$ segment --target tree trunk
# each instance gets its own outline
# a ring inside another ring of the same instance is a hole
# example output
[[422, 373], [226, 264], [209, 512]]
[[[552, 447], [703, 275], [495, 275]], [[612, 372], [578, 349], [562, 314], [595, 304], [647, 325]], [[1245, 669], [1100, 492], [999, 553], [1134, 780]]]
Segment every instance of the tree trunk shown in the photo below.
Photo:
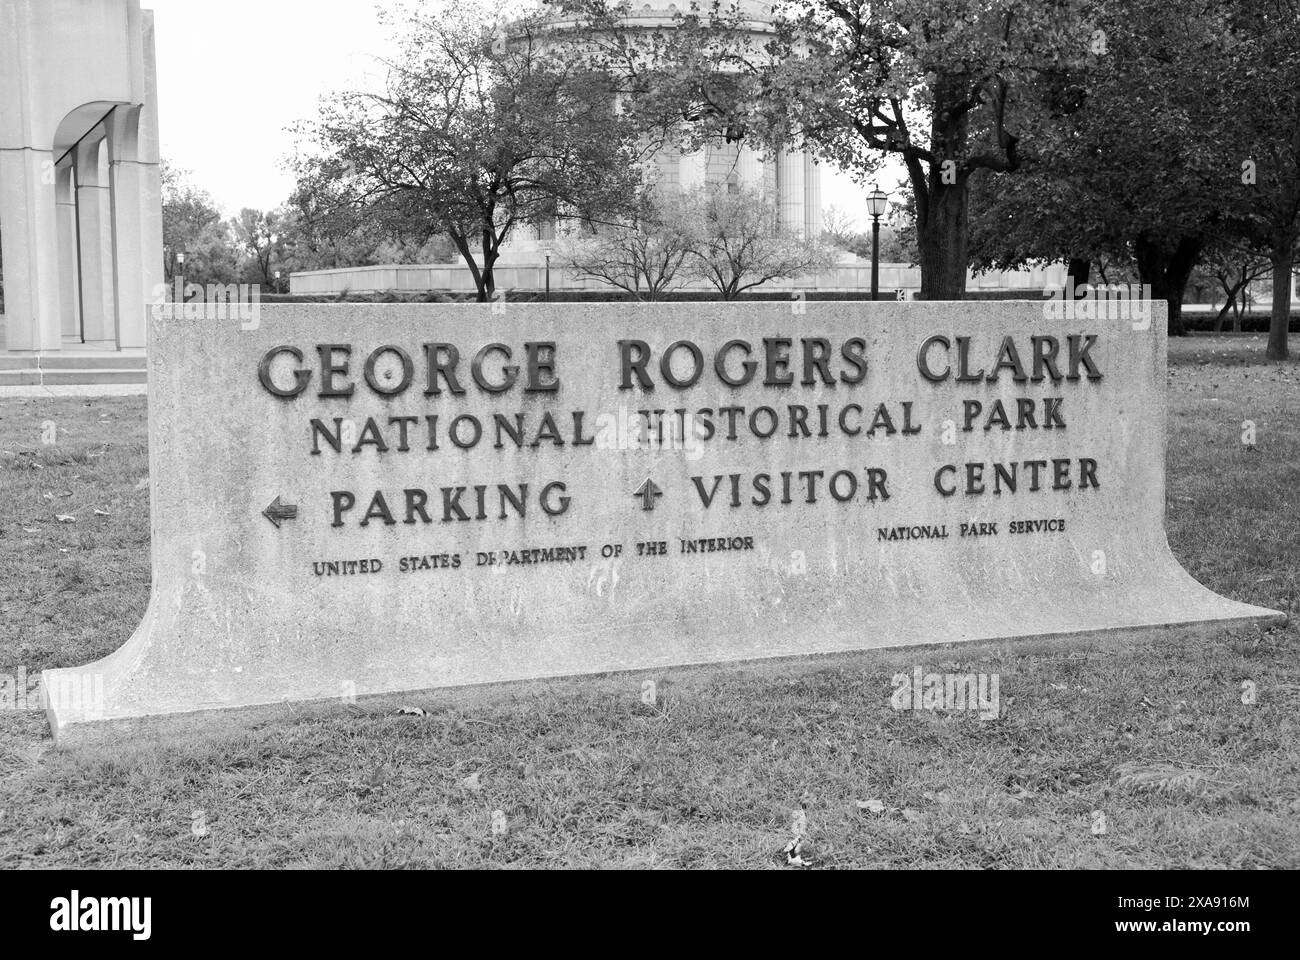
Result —
[[1199, 237], [1181, 237], [1174, 250], [1168, 250], [1157, 240], [1147, 235], [1138, 237], [1133, 247], [1141, 283], [1150, 284], [1152, 299], [1168, 301], [1168, 336], [1186, 336], [1187, 332], [1182, 320], [1182, 304], [1185, 288], [1203, 247], [1203, 240]]
[[466, 263], [476, 287], [476, 298], [478, 303], [488, 302], [491, 298], [491, 287], [494, 282], [491, 276], [491, 266], [486, 267], [486, 282], [484, 270], [481, 270], [476, 260], [465, 236], [449, 229], [448, 234], [462, 259]]
[[917, 235], [921, 273], [920, 300], [964, 300], [966, 290], [968, 227], [968, 192], [966, 176], [959, 175], [956, 184], [944, 184], [936, 171], [928, 185], [927, 214], [922, 221], [918, 216]]
[[496, 252], [497, 243], [495, 233], [485, 228], [482, 233], [482, 266], [478, 286], [478, 302], [490, 302], [494, 299], [496, 290], [495, 285], [494, 267], [498, 256]]
[[1091, 263], [1090, 259], [1072, 258], [1068, 261], [1067, 274], [1070, 288], [1074, 293], [1075, 299], [1080, 299], [1083, 295], [1079, 292], [1079, 288], [1088, 284], [1091, 272]]
[[1273, 286], [1272, 306], [1269, 338], [1266, 354], [1268, 360], [1286, 360], [1289, 356], [1288, 337], [1291, 303], [1292, 271], [1294, 259], [1294, 238], [1286, 238], [1287, 242], [1275, 247], [1274, 255], [1271, 259]]
[[1220, 309], [1216, 317], [1214, 328], [1214, 333], [1221, 333], [1223, 329], [1223, 325], [1226, 318], [1231, 309], [1232, 301], [1227, 301]]

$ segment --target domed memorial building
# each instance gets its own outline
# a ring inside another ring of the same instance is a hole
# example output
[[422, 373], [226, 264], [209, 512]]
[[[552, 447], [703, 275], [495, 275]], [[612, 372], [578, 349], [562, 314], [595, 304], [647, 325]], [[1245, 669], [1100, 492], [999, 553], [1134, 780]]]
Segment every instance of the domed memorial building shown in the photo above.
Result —
[[[822, 229], [821, 168], [809, 151], [787, 146], [773, 153], [745, 140], [719, 136], [700, 149], [690, 150], [669, 142], [647, 162], [650, 181], [662, 191], [677, 189], [688, 190], [703, 184], [720, 188], [728, 186], [754, 189], [775, 207], [781, 232], [816, 240]], [[682, 4], [661, 2], [641, 3], [629, 2], [619, 24], [623, 30], [652, 32], [677, 29], [681, 17], [695, 10], [703, 13], [709, 5], [683, 0]], [[556, 235], [551, 225], [521, 229], [502, 249], [502, 266], [529, 266], [538, 264]], [[756, 46], [766, 42], [775, 30], [771, 4], [755, 0], [732, 0], [736, 29], [748, 33]], [[561, 30], [566, 22], [557, 17], [552, 22]]]

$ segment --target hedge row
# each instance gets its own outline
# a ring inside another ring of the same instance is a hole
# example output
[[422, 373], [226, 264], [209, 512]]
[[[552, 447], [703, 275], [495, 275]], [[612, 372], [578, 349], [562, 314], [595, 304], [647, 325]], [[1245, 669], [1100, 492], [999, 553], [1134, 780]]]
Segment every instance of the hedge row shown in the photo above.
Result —
[[[476, 302], [474, 294], [439, 291], [408, 293], [389, 291], [375, 294], [308, 295], [261, 295], [264, 303], [467, 303]], [[629, 293], [619, 290], [593, 291], [553, 291], [550, 297], [550, 302], [565, 303], [634, 302], [635, 298]], [[1019, 291], [968, 292], [966, 300], [1043, 300], [1042, 290], [1027, 289]], [[862, 302], [870, 300], [870, 296], [860, 291], [814, 291], [804, 291], [803, 298], [807, 301]], [[794, 296], [789, 290], [752, 290], [739, 295], [738, 300], [745, 302], [789, 302]], [[718, 294], [708, 291], [676, 291], [662, 298], [668, 302], [718, 302]], [[504, 298], [509, 302], [542, 302], [547, 299], [545, 294], [537, 291], [508, 291]], [[894, 290], [880, 290], [881, 301], [893, 301]]]
[[[456, 294], [440, 291], [415, 293], [349, 294], [336, 296], [262, 295], [263, 303], [471, 303], [476, 301], [472, 294]], [[635, 298], [623, 291], [554, 291], [549, 299], [557, 303], [630, 303]], [[966, 301], [1043, 300], [1042, 292], [1038, 290], [1015, 291], [968, 291]], [[858, 291], [808, 291], [805, 296], [806, 301], [864, 302], [870, 299]], [[1183, 312], [1183, 321], [1187, 331], [1203, 333], [1214, 331], [1216, 314], [1212, 312]], [[788, 291], [748, 291], [738, 299], [743, 302], [788, 302], [791, 298]], [[1241, 331], [1252, 333], [1267, 332], [1271, 323], [1267, 313], [1255, 312], [1242, 318]], [[702, 291], [682, 291], [664, 299], [674, 302], [717, 302], [717, 295]], [[546, 301], [545, 294], [529, 291], [510, 291], [506, 297], [508, 302], [534, 303]], [[1300, 333], [1300, 312], [1292, 312], [1289, 329]], [[1230, 315], [1224, 322], [1225, 333], [1231, 331], [1232, 319]]]

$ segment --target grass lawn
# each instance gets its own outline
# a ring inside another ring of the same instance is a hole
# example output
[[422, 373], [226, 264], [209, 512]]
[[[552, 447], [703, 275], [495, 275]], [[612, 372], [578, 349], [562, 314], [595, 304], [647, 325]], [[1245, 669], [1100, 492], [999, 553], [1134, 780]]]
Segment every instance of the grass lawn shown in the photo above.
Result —
[[[339, 716], [268, 724], [239, 735], [96, 752], [54, 751], [40, 712], [0, 710], [0, 868], [24, 867], [780, 866], [797, 809], [805, 819], [803, 856], [817, 867], [1299, 867], [1300, 863], [1300, 629], [1172, 633], [1153, 640], [970, 645], [847, 655], [809, 662], [675, 670], [660, 675], [656, 706], [640, 703], [640, 675], [551, 682], [412, 698], [427, 716], [396, 716], [355, 708]], [[0, 400], [0, 674], [82, 664], [118, 648], [139, 622], [149, 591], [147, 461], [144, 399]], [[1192, 574], [1227, 597], [1300, 613], [1300, 364], [1265, 365], [1258, 338], [1196, 338], [1171, 345], [1168, 518], [1173, 550]], [[919, 665], [929, 671], [999, 673], [1003, 718], [890, 709], [891, 675]], [[1254, 681], [1259, 701], [1242, 704], [1242, 681]], [[1256, 447], [1240, 442], [1245, 420], [1255, 424]], [[41, 444], [51, 422], [57, 444]]]

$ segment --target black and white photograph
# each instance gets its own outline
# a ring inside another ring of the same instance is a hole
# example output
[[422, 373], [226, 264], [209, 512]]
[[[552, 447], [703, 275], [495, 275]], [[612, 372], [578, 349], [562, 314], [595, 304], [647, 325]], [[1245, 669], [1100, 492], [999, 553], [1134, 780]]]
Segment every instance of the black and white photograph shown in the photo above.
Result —
[[202, 881], [231, 896], [249, 879], [295, 870], [318, 907], [404, 871], [999, 871], [982, 889], [992, 909], [1003, 882], [1030, 915], [1070, 881], [1088, 886], [1066, 936], [1247, 949], [1260, 889], [1236, 878], [1300, 867], [1300, 157], [1300, 0], [0, 0], [0, 872], [32, 907], [7, 912], [51, 943], [203, 942], [168, 896]]

